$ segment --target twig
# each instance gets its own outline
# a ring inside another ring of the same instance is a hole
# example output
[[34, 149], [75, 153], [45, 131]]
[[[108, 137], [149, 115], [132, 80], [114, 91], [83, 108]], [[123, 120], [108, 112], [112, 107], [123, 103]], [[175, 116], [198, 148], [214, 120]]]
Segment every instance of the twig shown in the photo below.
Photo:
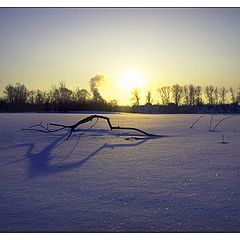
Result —
[[[38, 123], [40, 124], [36, 124], [31, 126], [27, 128], [22, 128], [21, 131], [28, 130], [37, 131], [47, 133], [59, 131], [63, 129], [65, 128], [63, 127], [57, 129], [51, 130], [48, 128], [48, 123], [46, 128], [44, 125], [43, 127], [42, 122]], [[40, 127], [40, 129], [35, 128], [37, 127]]]
[[203, 117], [204, 117], [203, 114], [202, 116], [198, 116], [200, 117], [192, 124], [190, 128], [193, 128], [196, 123]]
[[213, 131], [211, 129], [212, 124], [213, 114], [211, 116], [209, 128], [209, 131]]
[[[49, 131], [49, 129], [42, 125], [42, 122], [38, 123], [40, 124], [36, 124], [31, 126], [27, 128], [22, 128], [21, 131], [26, 130], [38, 131], [48, 133]], [[40, 129], [36, 129], [35, 127], [40, 127]]]
[[224, 143], [224, 136], [223, 134], [221, 143]]
[[226, 117], [219, 121], [216, 125], [211, 131], [214, 132], [215, 130], [220, 124], [221, 123], [225, 120], [230, 118], [238, 116], [239, 115], [234, 115]]

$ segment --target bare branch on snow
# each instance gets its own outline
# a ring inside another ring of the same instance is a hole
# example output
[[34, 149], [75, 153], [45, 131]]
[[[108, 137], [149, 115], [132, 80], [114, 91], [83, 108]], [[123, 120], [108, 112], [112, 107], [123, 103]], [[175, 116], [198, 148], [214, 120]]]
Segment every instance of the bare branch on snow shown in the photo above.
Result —
[[[144, 131], [140, 129], [131, 127], [127, 127], [113, 126], [111, 123], [110, 118], [100, 115], [91, 115], [83, 119], [72, 125], [67, 125], [55, 123], [50, 123], [49, 126], [51, 126], [60, 127], [56, 129], [49, 129], [48, 124], [47, 127], [43, 126], [42, 123], [31, 126], [30, 127], [21, 129], [22, 130], [29, 130], [38, 131], [46, 133], [54, 132], [59, 131], [65, 129], [69, 129], [69, 132], [67, 137], [66, 140], [70, 138], [75, 129], [80, 125], [88, 122], [92, 122], [93, 119], [96, 119], [96, 122], [88, 129], [86, 131], [90, 130], [98, 121], [100, 119], [106, 120], [108, 125], [110, 129], [111, 130], [115, 129], [130, 130], [136, 131], [148, 136], [156, 136], [158, 135], [151, 134]], [[40, 128], [35, 128], [38, 127]]]

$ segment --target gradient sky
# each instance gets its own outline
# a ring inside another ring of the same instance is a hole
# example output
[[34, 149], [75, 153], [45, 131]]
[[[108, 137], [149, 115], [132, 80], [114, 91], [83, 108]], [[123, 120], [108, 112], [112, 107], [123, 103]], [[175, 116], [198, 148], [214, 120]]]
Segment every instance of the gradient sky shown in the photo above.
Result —
[[155, 92], [158, 87], [165, 85], [171, 85], [175, 83], [184, 84], [192, 84], [204, 86], [212, 84], [221, 87], [240, 87], [240, 8], [159, 8], [0, 8], [0, 92], [9, 83], [14, 84], [18, 82], [24, 83], [29, 89], [40, 89], [49, 90], [53, 84], [63, 80], [70, 89], [74, 89], [78, 86], [89, 90], [89, 80], [98, 73], [106, 76], [108, 80], [98, 89], [105, 99], [118, 99], [120, 104], [130, 103], [131, 93], [125, 89], [120, 87], [118, 83], [125, 71], [133, 69], [141, 74], [146, 82], [142, 90], [143, 97], [148, 89]]

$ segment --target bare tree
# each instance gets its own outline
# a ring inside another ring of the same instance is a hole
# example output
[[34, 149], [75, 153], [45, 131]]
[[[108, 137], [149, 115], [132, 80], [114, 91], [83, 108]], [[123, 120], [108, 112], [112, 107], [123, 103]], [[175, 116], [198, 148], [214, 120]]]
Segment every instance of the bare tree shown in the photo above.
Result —
[[170, 96], [171, 90], [170, 86], [166, 86], [162, 87], [157, 89], [159, 90], [157, 90], [159, 93], [162, 101], [162, 105], [168, 105], [170, 102]]
[[191, 106], [196, 104], [196, 100], [197, 90], [194, 86], [195, 85], [190, 84], [189, 87], [189, 103]]
[[57, 87], [54, 85], [53, 84], [51, 91], [50, 89], [51, 102], [54, 103], [61, 104], [65, 104], [70, 101], [72, 93], [72, 91], [70, 89], [66, 88], [66, 86], [64, 82], [60, 82], [59, 85], [59, 87]]
[[28, 89], [26, 88], [24, 84], [16, 83], [16, 85], [14, 86], [10, 85], [10, 84], [5, 87], [4, 93], [6, 96], [6, 98], [9, 103], [22, 104], [26, 103], [29, 93]]
[[221, 104], [225, 104], [226, 100], [227, 89], [226, 91], [225, 87], [221, 87], [223, 88], [220, 88], [219, 92], [220, 102]]
[[80, 103], [80, 102], [82, 103], [87, 102], [90, 98], [90, 93], [85, 89], [79, 89], [79, 88], [78, 86], [74, 94], [76, 100]]
[[210, 85], [212, 86], [207, 86], [205, 89], [205, 94], [207, 101], [209, 105], [213, 105], [214, 101], [214, 86]]
[[151, 91], [148, 91], [146, 95], [146, 104], [152, 104], [153, 100]]
[[195, 88], [193, 84], [188, 85], [190, 86], [187, 85], [183, 86], [183, 94], [182, 92], [183, 100], [184, 104], [189, 105], [191, 106], [196, 104], [197, 93], [197, 89]]
[[52, 87], [50, 91], [49, 92], [49, 101], [54, 104], [58, 103], [59, 96], [59, 92], [57, 87], [55, 86], [57, 85], [52, 85]]
[[24, 84], [16, 83], [16, 87], [15, 88], [16, 90], [15, 95], [16, 93], [15, 99], [16, 97], [16, 103], [22, 104], [26, 103], [27, 99], [29, 93], [28, 90]]
[[215, 87], [213, 95], [214, 95], [213, 100], [213, 102], [216, 106], [219, 102], [218, 97], [219, 96], [219, 92], [217, 87]]
[[30, 104], [34, 104], [35, 102], [36, 96], [36, 92], [34, 90], [30, 90], [28, 95], [28, 99], [27, 99]]
[[236, 97], [236, 101], [239, 105], [240, 101], [240, 88], [239, 86], [238, 91]]
[[131, 100], [132, 100], [134, 106], [139, 106], [140, 104], [140, 90], [136, 88], [136, 90], [135, 88], [132, 92], [132, 96]]
[[71, 90], [67, 88], [65, 82], [60, 82], [60, 85], [58, 89], [59, 95], [59, 102], [61, 103], [65, 103], [69, 102], [71, 98], [72, 92]]
[[234, 103], [236, 102], [236, 95], [232, 87], [230, 87], [231, 98], [231, 102]]
[[42, 91], [38, 89], [36, 92], [35, 99], [35, 103], [38, 104], [44, 104], [42, 103], [46, 102], [46, 93], [45, 93]]
[[112, 100], [110, 100], [109, 104], [114, 108], [118, 107], [118, 100], [114, 99]]
[[14, 103], [15, 95], [15, 87], [9, 84], [9, 86], [8, 84], [5, 88], [4, 93], [6, 95], [5, 97], [8, 103]]
[[183, 88], [183, 94], [182, 92], [183, 98], [183, 102], [185, 105], [189, 105], [189, 89], [188, 85], [184, 85]]
[[183, 92], [182, 88], [179, 84], [175, 84], [174, 86], [173, 84], [171, 91], [172, 89], [172, 95], [174, 102], [177, 106], [179, 105], [182, 97], [182, 92]]
[[202, 98], [202, 87], [201, 86], [197, 86], [196, 89], [196, 104], [198, 105], [203, 103]]

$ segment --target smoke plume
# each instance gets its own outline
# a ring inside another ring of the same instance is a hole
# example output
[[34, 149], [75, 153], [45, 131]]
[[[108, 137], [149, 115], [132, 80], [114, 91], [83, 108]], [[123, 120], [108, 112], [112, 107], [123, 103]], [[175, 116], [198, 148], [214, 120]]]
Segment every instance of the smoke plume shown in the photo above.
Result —
[[98, 88], [105, 80], [105, 79], [104, 75], [98, 74], [96, 74], [96, 76], [90, 79], [90, 89], [93, 95], [93, 99], [96, 101], [102, 101], [103, 99], [100, 94]]

